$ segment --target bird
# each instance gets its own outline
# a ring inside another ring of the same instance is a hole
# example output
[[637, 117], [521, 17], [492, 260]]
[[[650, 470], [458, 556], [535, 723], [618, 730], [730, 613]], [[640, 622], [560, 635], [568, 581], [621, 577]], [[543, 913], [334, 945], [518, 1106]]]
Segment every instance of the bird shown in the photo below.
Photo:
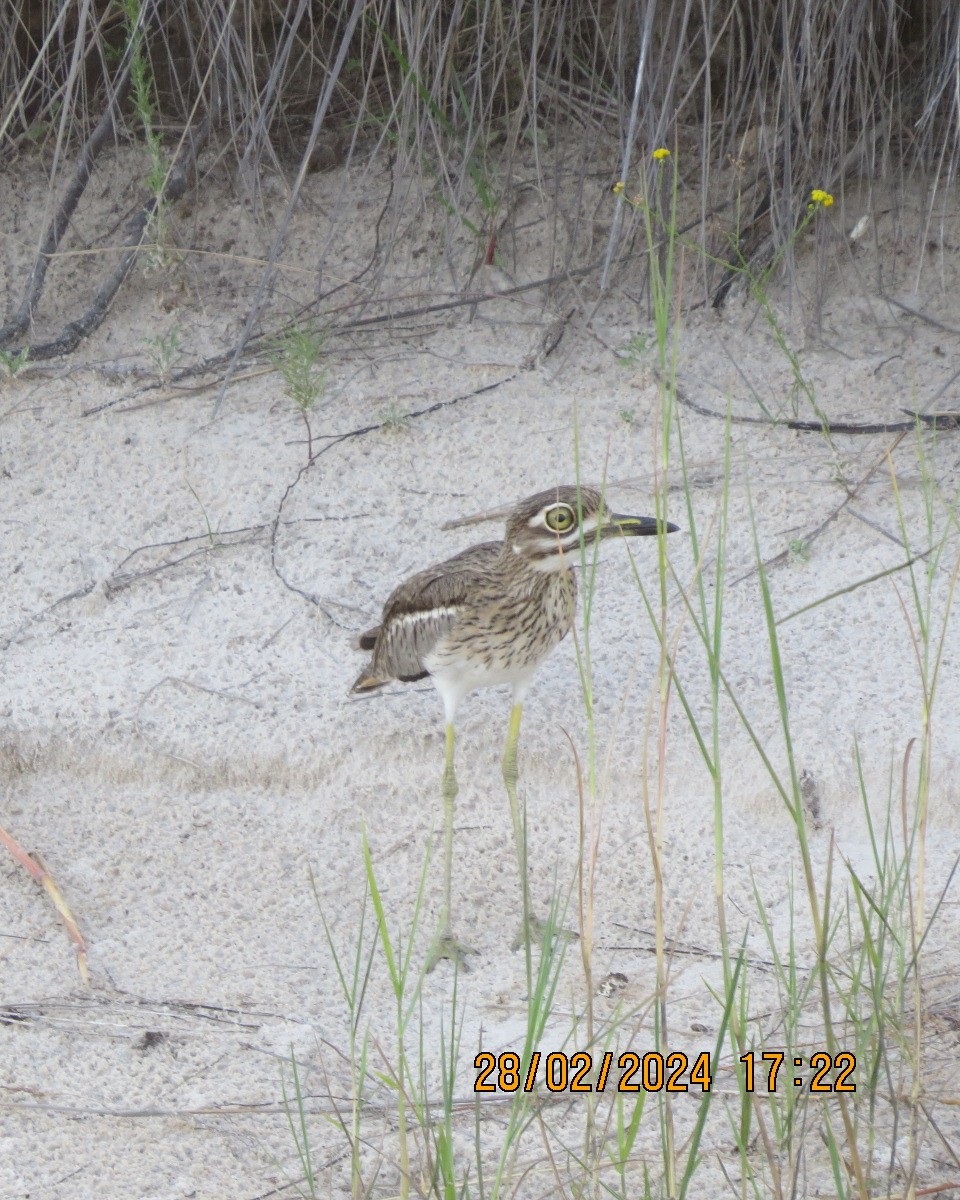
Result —
[[438, 931], [427, 958], [428, 971], [444, 958], [464, 967], [473, 949], [456, 940], [451, 927], [451, 890], [454, 809], [458, 786], [454, 767], [455, 721], [462, 700], [478, 688], [508, 684], [512, 686], [512, 704], [502, 765], [520, 868], [525, 923], [530, 921], [526, 885], [524, 829], [517, 798], [517, 750], [523, 704], [536, 670], [567, 634], [574, 622], [577, 586], [572, 567], [580, 564], [583, 549], [612, 536], [633, 537], [675, 532], [679, 527], [659, 518], [622, 515], [608, 510], [601, 491], [582, 485], [559, 485], [520, 500], [508, 513], [503, 541], [485, 541], [410, 576], [396, 587], [386, 600], [379, 625], [361, 633], [355, 645], [372, 656], [349, 690], [356, 695], [371, 694], [394, 682], [409, 683], [429, 677], [443, 701], [445, 720], [445, 762], [442, 783], [444, 810], [444, 892]]

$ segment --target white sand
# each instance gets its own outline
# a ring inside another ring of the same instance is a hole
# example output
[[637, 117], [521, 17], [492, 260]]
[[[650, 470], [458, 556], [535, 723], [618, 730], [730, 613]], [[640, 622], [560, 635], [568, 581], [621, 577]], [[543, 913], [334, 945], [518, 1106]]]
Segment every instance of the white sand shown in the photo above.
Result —
[[[313, 1112], [347, 1091], [345, 1007], [310, 886], [310, 872], [340, 953], [352, 954], [364, 895], [363, 826], [393, 930], [409, 930], [429, 834], [440, 826], [441, 706], [429, 684], [354, 702], [345, 695], [362, 661], [350, 644], [404, 574], [497, 532], [493, 525], [441, 532], [442, 523], [574, 478], [573, 422], [584, 480], [606, 479], [611, 502], [622, 511], [650, 512], [659, 399], [648, 366], [625, 367], [612, 352], [649, 324], [619, 288], [588, 328], [575, 315], [555, 353], [526, 369], [555, 313], [536, 292], [330, 343], [329, 396], [312, 417], [320, 439], [460, 396], [439, 411], [335, 444], [307, 470], [302, 426], [274, 371], [242, 371], [212, 420], [216, 389], [135, 393], [145, 379], [111, 369], [147, 364], [143, 339], [179, 326], [190, 354], [214, 354], [236, 340], [258, 275], [229, 261], [189, 259], [181, 269], [131, 280], [103, 329], [66, 364], [42, 366], [3, 384], [0, 405], [0, 644], [7, 644], [0, 683], [0, 824], [46, 861], [88, 939], [92, 987], [82, 989], [67, 939], [47, 898], [12, 860], [0, 854], [0, 1091], [0, 1197], [261, 1197], [301, 1174], [281, 1102], [281, 1060], [294, 1047]], [[836, 437], [734, 425], [722, 661], [732, 688], [779, 769], [784, 762], [749, 516], [766, 559], [813, 532], [846, 498], [836, 475], [867, 482], [808, 548], [769, 571], [778, 616], [904, 560], [890, 469], [881, 459], [895, 436]], [[873, 874], [852, 752], [857, 738], [873, 810], [882, 813], [923, 715], [904, 571], [814, 609], [779, 627], [798, 769], [808, 776], [811, 842], [821, 881], [830, 844], [868, 878]], [[926, 405], [955, 371], [960, 312], [955, 197], [949, 223], [918, 275], [914, 241], [895, 251], [892, 215], [879, 216], [874, 246], [845, 247], [838, 209], [822, 215], [834, 235], [819, 328], [809, 293], [780, 316], [821, 407], [834, 420], [899, 420], [903, 406]], [[657, 788], [656, 644], [623, 545], [605, 545], [590, 632], [604, 809], [596, 908], [595, 978], [622, 971], [621, 1004], [643, 1005], [652, 988], [653, 883], [643, 813], [643, 763]], [[465, 704], [458, 740], [456, 930], [480, 952], [457, 997], [464, 1007], [460, 1095], [470, 1097], [476, 1046], [506, 1046], [523, 1033], [524, 955], [509, 950], [520, 904], [509, 816], [498, 768], [509, 694], [490, 690]], [[568, 735], [585, 758], [587, 727], [572, 639], [542, 668], [526, 708], [520, 754], [536, 906], [575, 874], [578, 841], [577, 785]], [[789, 872], [799, 881], [795, 831], [732, 706], [722, 704], [728, 914], [758, 959], [770, 954], [755, 918], [754, 884], [784, 934]], [[666, 716], [666, 926], [687, 948], [717, 949], [712, 788], [676, 693]], [[784, 411], [791, 371], [753, 308], [734, 301], [722, 318], [699, 309], [684, 318], [677, 377], [698, 403], [757, 415], [749, 387], [773, 410]], [[931, 912], [960, 842], [957, 635], [947, 639], [935, 705], [926, 905]], [[960, 928], [954, 887], [927, 942], [928, 1089], [956, 1088], [956, 977]], [[683, 434], [710, 602], [716, 573], [709, 532], [722, 494], [723, 423], [683, 412]], [[226, 187], [211, 184], [211, 198], [176, 220], [182, 241], [239, 254], [261, 254], [266, 236]], [[720, 1016], [705, 984], [719, 979], [715, 960], [694, 954], [679, 963], [672, 1014], [677, 1044], [712, 1046]], [[42, 180], [6, 177], [0, 185], [8, 305], [36, 235], [11, 219], [36, 209]], [[313, 268], [345, 178], [338, 172], [313, 178], [286, 260]], [[698, 719], [711, 711], [704, 653], [672, 583], [669, 631], [679, 638], [678, 672]], [[912, 549], [926, 549], [917, 447], [909, 434], [891, 454]], [[342, 236], [326, 274], [353, 274], [368, 257], [376, 213], [370, 176], [357, 184], [355, 237]], [[345, 1139], [316, 1115], [310, 1124], [321, 1194], [349, 1194]], [[362, 1018], [386, 1049], [392, 1045], [393, 1005], [382, 956], [375, 959]], [[424, 984], [425, 1045], [435, 1049], [453, 978], [445, 963]], [[558, 996], [555, 1042], [585, 998], [578, 953], [569, 954]], [[669, 516], [684, 528], [668, 545], [679, 580], [693, 581], [694, 561], [682, 493], [671, 491]], [[960, 434], [941, 433], [927, 467], [949, 497], [956, 488]], [[91, 269], [73, 264], [52, 280], [43, 320], [57, 328], [57, 297], [82, 297]], [[957, 550], [954, 536], [933, 581], [934, 637], [939, 633]], [[416, 956], [421, 958], [439, 909], [439, 869], [430, 876]], [[536, 278], [549, 225], [521, 247], [518, 278]], [[427, 228], [415, 269], [451, 286]], [[879, 262], [889, 293], [949, 328], [927, 324], [881, 300], [875, 282]], [[655, 544], [631, 546], [646, 583], [655, 589]], [[959, 1110], [937, 1107], [941, 1133], [957, 1146]], [[109, 196], [77, 219], [91, 237]], [[270, 526], [290, 485], [283, 516], [271, 565]], [[379, 1184], [387, 1196], [396, 1179], [390, 1148]], [[296, 300], [314, 280], [286, 275], [284, 285]], [[454, 257], [466, 273], [472, 256], [465, 240]], [[847, 225], [869, 209], [848, 200]], [[953, 389], [934, 408], [958, 408]], [[812, 273], [800, 247], [800, 282]]]

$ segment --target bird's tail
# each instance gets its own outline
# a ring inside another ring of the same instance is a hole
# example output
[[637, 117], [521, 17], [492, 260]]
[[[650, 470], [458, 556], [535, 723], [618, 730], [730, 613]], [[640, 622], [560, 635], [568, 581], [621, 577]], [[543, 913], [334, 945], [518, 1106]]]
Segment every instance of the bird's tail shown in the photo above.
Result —
[[[378, 690], [392, 680], [380, 677], [374, 671], [372, 659], [360, 674], [350, 689], [350, 694], [367, 694]], [[373, 652], [381, 628], [378, 626], [358, 634], [354, 642], [354, 649], [366, 652]]]
[[392, 680], [381, 678], [374, 674], [371, 664], [362, 671], [350, 689], [350, 694], [368, 694], [381, 688]]

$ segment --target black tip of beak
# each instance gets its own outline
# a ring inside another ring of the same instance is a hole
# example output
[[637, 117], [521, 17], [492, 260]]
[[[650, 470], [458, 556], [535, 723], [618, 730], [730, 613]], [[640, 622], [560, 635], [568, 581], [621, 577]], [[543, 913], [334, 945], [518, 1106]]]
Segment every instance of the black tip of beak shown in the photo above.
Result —
[[608, 514], [607, 523], [601, 528], [601, 536], [605, 537], [620, 534], [624, 536], [654, 536], [662, 531], [666, 534], [679, 531], [679, 527], [671, 522], [661, 521], [655, 518], [643, 516], [634, 516], [618, 514]]

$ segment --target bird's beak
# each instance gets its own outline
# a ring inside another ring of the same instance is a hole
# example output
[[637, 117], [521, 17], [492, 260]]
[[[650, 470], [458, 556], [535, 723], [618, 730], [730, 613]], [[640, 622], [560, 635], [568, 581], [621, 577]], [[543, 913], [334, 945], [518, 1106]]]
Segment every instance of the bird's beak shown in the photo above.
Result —
[[679, 527], [671, 522], [662, 522], [655, 518], [644, 516], [632, 516], [607, 512], [605, 522], [600, 529], [600, 537], [604, 538], [616, 535], [628, 536], [654, 536], [661, 532], [668, 533], [679, 531]]

